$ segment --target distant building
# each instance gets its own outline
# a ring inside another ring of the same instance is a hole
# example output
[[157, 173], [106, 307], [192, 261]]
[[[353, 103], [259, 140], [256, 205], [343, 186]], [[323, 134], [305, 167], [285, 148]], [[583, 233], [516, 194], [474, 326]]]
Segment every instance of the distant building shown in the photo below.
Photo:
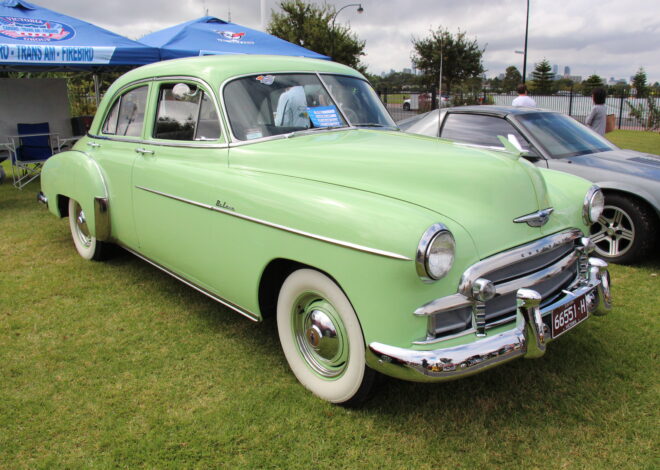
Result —
[[570, 76], [571, 72], [571, 70], [569, 66], [565, 66], [564, 69], [564, 76], [566, 77]]
[[557, 64], [553, 64], [552, 67], [552, 73], [553, 75], [557, 75], [558, 73], [558, 66]]
[[404, 68], [403, 71], [404, 74], [412, 74], [412, 70], [409, 68]]
[[579, 83], [582, 82], [582, 76], [578, 75], [565, 75], [564, 78], [568, 79], [575, 83]]

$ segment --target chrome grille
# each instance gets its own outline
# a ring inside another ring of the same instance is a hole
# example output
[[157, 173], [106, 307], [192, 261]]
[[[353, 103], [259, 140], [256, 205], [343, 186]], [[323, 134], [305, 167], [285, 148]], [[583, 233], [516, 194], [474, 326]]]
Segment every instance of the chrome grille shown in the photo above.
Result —
[[426, 341], [432, 341], [446, 338], [474, 330], [473, 311], [474, 303], [469, 294], [472, 283], [480, 277], [494, 282], [497, 292], [496, 296], [485, 303], [486, 330], [515, 320], [516, 310], [516, 291], [521, 288], [530, 288], [536, 290], [543, 298], [542, 306], [549, 305], [562, 295], [562, 291], [575, 283], [579, 273], [579, 254], [576, 248], [576, 242], [583, 234], [578, 230], [569, 230], [498, 254], [479, 262], [465, 271], [459, 287], [459, 293], [449, 298], [438, 299], [419, 309], [415, 314], [428, 316], [428, 335]]

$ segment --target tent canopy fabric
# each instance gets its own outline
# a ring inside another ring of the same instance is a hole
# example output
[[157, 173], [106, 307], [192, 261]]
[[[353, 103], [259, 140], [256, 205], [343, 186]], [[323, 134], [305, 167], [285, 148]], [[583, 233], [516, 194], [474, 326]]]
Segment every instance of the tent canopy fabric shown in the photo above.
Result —
[[11, 69], [27, 68], [34, 69], [41, 69], [46, 67], [50, 70], [67, 69], [92, 69], [109, 66], [142, 65], [160, 60], [158, 50], [152, 47], [129, 39], [81, 20], [20, 0], [0, 0], [0, 68]]
[[330, 58], [286, 41], [266, 33], [248, 28], [213, 17], [206, 16], [152, 33], [140, 38], [140, 42], [160, 49], [161, 59], [164, 60], [192, 56], [226, 54], [266, 54], [295, 56], [329, 60]]

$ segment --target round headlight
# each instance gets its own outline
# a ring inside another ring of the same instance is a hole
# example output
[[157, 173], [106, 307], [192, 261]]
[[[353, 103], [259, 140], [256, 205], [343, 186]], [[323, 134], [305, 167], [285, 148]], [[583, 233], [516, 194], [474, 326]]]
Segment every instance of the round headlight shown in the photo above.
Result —
[[445, 276], [449, 271], [453, 265], [455, 253], [455, 241], [453, 236], [449, 230], [442, 224], [435, 224], [425, 232], [420, 241], [417, 252], [416, 261], [417, 272], [421, 279], [427, 282], [431, 282], [439, 279]]
[[603, 212], [604, 206], [604, 196], [602, 191], [596, 186], [592, 186], [586, 195], [584, 200], [583, 211], [583, 219], [586, 224], [590, 225], [596, 222]]

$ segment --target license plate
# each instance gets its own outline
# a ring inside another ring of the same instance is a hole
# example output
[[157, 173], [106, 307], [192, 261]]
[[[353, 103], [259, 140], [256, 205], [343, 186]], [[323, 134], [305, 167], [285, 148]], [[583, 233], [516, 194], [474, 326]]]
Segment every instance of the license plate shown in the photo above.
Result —
[[564, 305], [553, 310], [551, 319], [552, 321], [552, 337], [555, 338], [577, 325], [588, 317], [588, 310], [587, 306], [586, 295], [581, 296], [576, 298]]

